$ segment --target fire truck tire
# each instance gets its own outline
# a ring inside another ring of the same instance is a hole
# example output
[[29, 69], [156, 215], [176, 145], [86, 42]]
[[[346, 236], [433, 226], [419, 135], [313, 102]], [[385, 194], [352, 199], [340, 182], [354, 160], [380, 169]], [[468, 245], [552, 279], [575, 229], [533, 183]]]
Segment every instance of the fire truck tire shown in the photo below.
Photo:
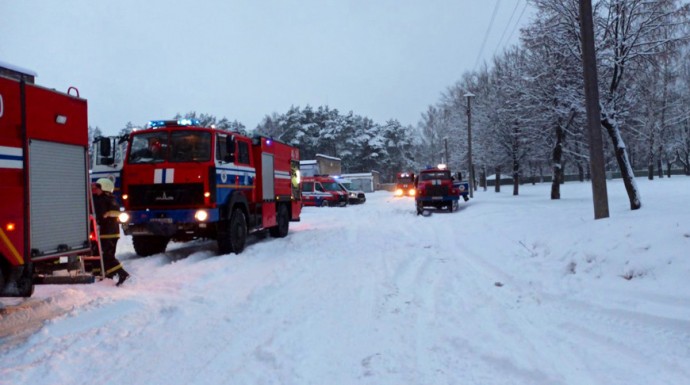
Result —
[[0, 255], [0, 297], [30, 297], [33, 293], [34, 289], [33, 274], [33, 265], [31, 264], [26, 265], [19, 276], [13, 277], [12, 268], [2, 255]]
[[220, 231], [219, 232], [217, 241], [219, 253], [221, 255], [232, 253], [238, 254], [242, 252], [245, 246], [247, 237], [247, 225], [244, 213], [241, 209], [236, 207], [233, 210], [229, 220], [225, 224], [225, 228]]
[[289, 213], [287, 207], [283, 204], [281, 204], [278, 209], [277, 216], [277, 224], [275, 227], [271, 227], [269, 231], [271, 236], [277, 238], [281, 238], [287, 236], [289, 229]]
[[168, 237], [162, 236], [137, 236], [135, 234], [132, 238], [133, 246], [137, 254], [141, 256], [149, 256], [165, 252], [169, 239]]

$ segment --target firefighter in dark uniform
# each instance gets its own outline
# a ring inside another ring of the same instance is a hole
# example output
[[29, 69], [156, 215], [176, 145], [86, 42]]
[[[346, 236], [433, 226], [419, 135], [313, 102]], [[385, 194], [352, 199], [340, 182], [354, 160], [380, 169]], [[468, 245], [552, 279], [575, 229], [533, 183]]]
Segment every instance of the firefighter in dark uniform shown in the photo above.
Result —
[[99, 229], [99, 236], [101, 244], [102, 255], [105, 272], [106, 277], [112, 279], [116, 274], [118, 278], [116, 285], [120, 286], [126, 281], [129, 275], [124, 269], [121, 263], [115, 256], [116, 246], [119, 239], [120, 230], [118, 221], [119, 207], [115, 198], [112, 193], [114, 189], [114, 185], [112, 181], [106, 178], [101, 178], [92, 184], [92, 189], [96, 219]]

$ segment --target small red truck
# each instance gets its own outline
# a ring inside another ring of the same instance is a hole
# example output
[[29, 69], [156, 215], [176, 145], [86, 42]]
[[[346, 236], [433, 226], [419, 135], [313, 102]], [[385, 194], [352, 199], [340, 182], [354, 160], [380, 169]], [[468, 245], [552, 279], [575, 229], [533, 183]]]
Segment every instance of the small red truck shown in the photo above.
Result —
[[433, 207], [437, 209], [447, 208], [449, 212], [452, 212], [456, 206], [461, 194], [461, 187], [455, 183], [450, 171], [443, 164], [436, 167], [423, 170], [417, 175], [415, 200], [416, 206], [416, 211], [418, 215], [424, 213], [425, 207]]

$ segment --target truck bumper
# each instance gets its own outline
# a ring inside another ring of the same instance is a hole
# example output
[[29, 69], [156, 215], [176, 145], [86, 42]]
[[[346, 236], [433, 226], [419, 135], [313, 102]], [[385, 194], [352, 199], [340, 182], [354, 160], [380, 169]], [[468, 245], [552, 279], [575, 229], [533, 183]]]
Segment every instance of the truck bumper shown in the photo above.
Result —
[[197, 211], [202, 209], [181, 209], [179, 210], [151, 210], [129, 211], [130, 219], [128, 223], [122, 225], [126, 235], [151, 235], [180, 238], [206, 237], [215, 232], [216, 224], [219, 219], [219, 214], [218, 209], [203, 209], [208, 213], [208, 217], [205, 221], [200, 221], [195, 218]]
[[445, 202], [452, 201], [457, 201], [459, 200], [459, 196], [440, 196], [426, 197], [422, 197], [418, 196], [415, 200], [418, 202], [427, 203]]

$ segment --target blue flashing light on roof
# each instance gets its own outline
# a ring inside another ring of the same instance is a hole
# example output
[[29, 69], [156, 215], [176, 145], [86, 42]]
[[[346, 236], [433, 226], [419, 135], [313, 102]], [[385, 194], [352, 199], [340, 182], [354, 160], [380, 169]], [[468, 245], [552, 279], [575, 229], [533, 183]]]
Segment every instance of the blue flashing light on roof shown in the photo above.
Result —
[[149, 121], [146, 126], [146, 128], [152, 128], [165, 127], [166, 125], [166, 121], [162, 120], [157, 120], [159, 121]]
[[267, 138], [266, 140], [266, 144], [267, 146], [271, 146], [273, 142], [272, 138]]
[[155, 120], [147, 122], [147, 128], [158, 128], [172, 126], [201, 126], [199, 119], [180, 119], [178, 120]]
[[179, 119], [177, 122], [178, 125], [183, 126], [198, 126], [200, 125], [200, 121], [197, 119]]

